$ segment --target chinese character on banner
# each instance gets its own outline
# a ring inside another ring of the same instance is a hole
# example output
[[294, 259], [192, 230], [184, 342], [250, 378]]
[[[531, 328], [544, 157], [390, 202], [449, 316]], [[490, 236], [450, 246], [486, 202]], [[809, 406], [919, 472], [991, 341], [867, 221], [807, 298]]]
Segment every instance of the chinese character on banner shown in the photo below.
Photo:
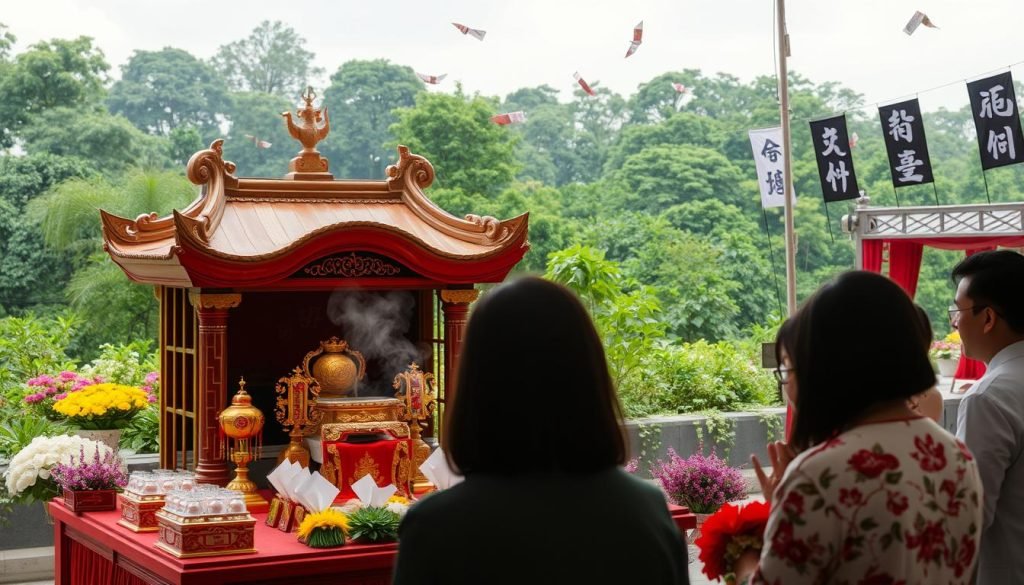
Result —
[[[784, 195], [785, 191], [784, 159], [782, 143], [782, 131], [780, 127], [748, 131], [760, 187], [762, 207], [767, 208], [781, 207], [785, 205]], [[791, 195], [791, 199], [795, 204], [796, 196], [794, 191]]]
[[1011, 72], [1006, 72], [990, 77], [974, 81], [967, 84], [978, 140], [982, 165], [984, 170], [1022, 162], [1024, 158], [1024, 139], [1019, 118]]
[[894, 187], [932, 183], [933, 177], [920, 106], [917, 98], [879, 107], [879, 116], [889, 160], [889, 166]]
[[846, 124], [845, 114], [834, 117], [810, 122], [810, 126], [824, 200], [828, 202], [840, 201], [857, 198], [859, 193], [852, 157], [849, 150], [850, 139]]

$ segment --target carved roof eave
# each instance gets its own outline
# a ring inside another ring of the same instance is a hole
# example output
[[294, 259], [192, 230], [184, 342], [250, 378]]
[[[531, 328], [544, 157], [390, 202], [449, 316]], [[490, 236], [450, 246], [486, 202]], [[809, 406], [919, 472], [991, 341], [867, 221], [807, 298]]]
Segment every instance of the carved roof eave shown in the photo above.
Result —
[[499, 245], [503, 242], [512, 241], [511, 235], [524, 228], [529, 214], [524, 214], [508, 220], [501, 221], [491, 216], [466, 215], [464, 219], [458, 219], [433, 203], [422, 191], [434, 181], [435, 173], [432, 164], [421, 156], [412, 154], [406, 146], [398, 145], [399, 158], [397, 164], [388, 166], [386, 170], [389, 191], [402, 191], [405, 204], [412, 210], [426, 223], [435, 229], [460, 240], [481, 245]]
[[494, 246], [481, 253], [472, 255], [456, 254], [440, 249], [405, 231], [390, 225], [376, 222], [350, 222], [328, 225], [307, 234], [291, 243], [286, 247], [265, 254], [241, 256], [210, 248], [198, 235], [200, 225], [176, 211], [174, 219], [178, 226], [176, 248], [180, 251], [187, 250], [199, 255], [240, 263], [256, 263], [274, 260], [287, 255], [322, 237], [329, 236], [340, 229], [351, 230], [363, 228], [385, 232], [416, 247], [428, 251], [437, 257], [460, 261], [474, 261], [485, 260], [502, 254], [512, 247], [522, 246], [525, 242], [528, 222], [528, 212], [506, 222], [512, 230], [507, 233], [506, 238], [499, 246]]
[[100, 210], [104, 239], [114, 249], [125, 245], [149, 243], [164, 240], [174, 241], [178, 216], [185, 218], [185, 224], [197, 229], [196, 236], [207, 242], [219, 224], [224, 210], [226, 199], [225, 190], [237, 186], [238, 180], [233, 174], [236, 165], [223, 159], [223, 138], [213, 141], [210, 148], [194, 153], [187, 165], [187, 177], [192, 183], [202, 186], [200, 196], [183, 211], [160, 218], [155, 213], [141, 214], [134, 221]]

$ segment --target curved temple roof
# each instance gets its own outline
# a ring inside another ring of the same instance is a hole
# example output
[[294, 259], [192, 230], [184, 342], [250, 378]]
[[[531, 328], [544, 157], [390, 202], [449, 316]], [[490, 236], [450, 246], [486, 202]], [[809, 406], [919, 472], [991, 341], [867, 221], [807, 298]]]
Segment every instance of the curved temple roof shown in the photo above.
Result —
[[202, 187], [200, 196], [186, 209], [161, 219], [150, 213], [130, 220], [101, 211], [105, 250], [133, 281], [179, 287], [276, 287], [312, 261], [347, 252], [370, 252], [401, 263], [413, 273], [412, 281], [454, 284], [501, 281], [528, 250], [527, 233], [528, 213], [505, 221], [473, 215], [458, 219], [433, 204], [421, 191], [432, 183], [435, 174], [429, 162], [400, 145], [398, 163], [387, 168], [387, 178], [379, 181], [304, 179], [301, 174], [282, 179], [241, 179], [234, 177], [235, 165], [222, 159], [223, 140], [216, 140], [210, 148], [193, 154], [186, 169], [189, 180]]

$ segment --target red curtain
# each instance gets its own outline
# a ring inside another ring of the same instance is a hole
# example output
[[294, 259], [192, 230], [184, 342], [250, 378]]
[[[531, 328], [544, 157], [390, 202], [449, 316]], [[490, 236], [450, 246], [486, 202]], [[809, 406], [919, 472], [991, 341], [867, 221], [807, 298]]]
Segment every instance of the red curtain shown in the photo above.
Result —
[[881, 272], [882, 259], [883, 255], [883, 247], [886, 240], [862, 240], [862, 266], [863, 270], [877, 273]]
[[912, 299], [915, 295], [923, 253], [923, 244], [917, 242], [905, 240], [891, 240], [889, 244], [889, 277], [902, 287]]
[[146, 585], [146, 581], [116, 565], [110, 560], [77, 541], [71, 539], [70, 544], [70, 577], [69, 582], [73, 585]]

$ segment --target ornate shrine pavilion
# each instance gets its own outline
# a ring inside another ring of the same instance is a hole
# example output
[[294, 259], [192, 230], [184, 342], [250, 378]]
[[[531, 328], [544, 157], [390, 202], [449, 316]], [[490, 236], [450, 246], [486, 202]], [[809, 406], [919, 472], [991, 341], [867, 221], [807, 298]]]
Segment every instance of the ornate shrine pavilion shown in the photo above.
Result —
[[[435, 206], [423, 192], [436, 178], [431, 163], [400, 145], [398, 162], [387, 168], [384, 180], [335, 180], [315, 146], [330, 130], [326, 112], [315, 108], [309, 95], [296, 123], [286, 114], [289, 131], [304, 147], [281, 179], [238, 178], [235, 165], [222, 157], [223, 139], [190, 157], [186, 176], [202, 189], [198, 198], [185, 209], [163, 218], [147, 213], [132, 220], [101, 212], [105, 250], [132, 281], [154, 285], [160, 306], [161, 397], [160, 455], [162, 468], [195, 468], [199, 480], [224, 485], [230, 475], [218, 435], [217, 417], [243, 375], [255, 405], [268, 414], [274, 410], [274, 383], [322, 339], [347, 333], [328, 318], [328, 302], [337, 291], [405, 291], [415, 299], [406, 339], [420, 349], [423, 371], [447, 371], [447, 377], [439, 376], [439, 402], [444, 405], [444, 385], [452, 388], [468, 306], [478, 295], [475, 283], [500, 283], [528, 250], [526, 214], [504, 221], [472, 214], [460, 219]], [[288, 439], [269, 422], [267, 442], [284, 443]], [[367, 370], [382, 367], [368, 358]]]

